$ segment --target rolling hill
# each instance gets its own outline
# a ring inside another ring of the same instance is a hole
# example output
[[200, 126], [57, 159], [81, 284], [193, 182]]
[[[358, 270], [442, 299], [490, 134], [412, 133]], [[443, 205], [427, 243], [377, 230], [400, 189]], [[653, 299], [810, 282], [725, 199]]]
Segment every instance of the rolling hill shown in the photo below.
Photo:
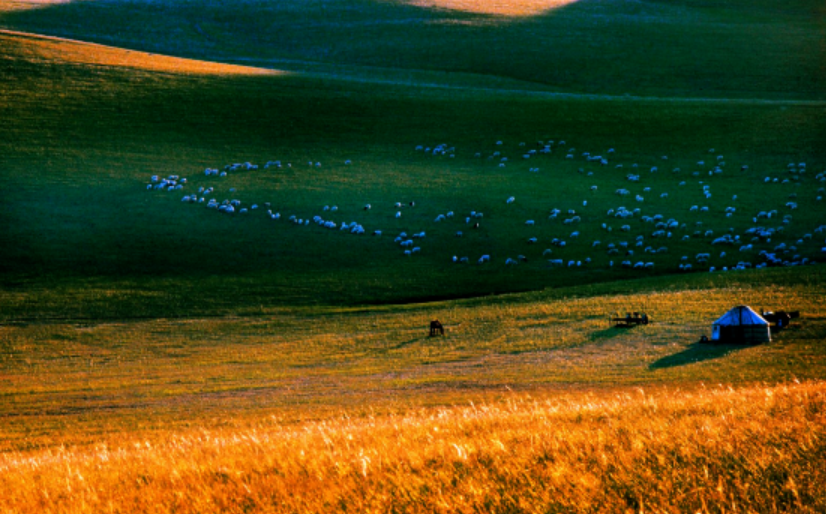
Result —
[[[0, 418], [0, 510], [15, 512], [413, 512], [824, 511], [824, 442], [824, 251], [826, 244], [826, 26], [822, 2], [810, 1], [435, 0], [177, 1], [153, 0], [0, 0]], [[711, 322], [735, 304], [800, 311], [802, 316], [765, 346], [699, 345]], [[644, 310], [653, 323], [625, 330], [609, 326], [609, 315]], [[426, 326], [437, 318], [448, 328], [445, 337], [427, 337]]]
[[[709, 263], [718, 268], [764, 262], [756, 254], [809, 237], [787, 256], [817, 260], [821, 252], [815, 232], [821, 223], [818, 181], [822, 163], [823, 106], [817, 102], [749, 100], [730, 101], [577, 96], [476, 85], [471, 75], [440, 83], [427, 71], [405, 84], [334, 78], [308, 73], [231, 67], [68, 41], [9, 33], [3, 35], [4, 66], [9, 70], [3, 116], [17, 121], [2, 128], [4, 161], [3, 266], [6, 285], [85, 287], [86, 280], [121, 281], [122, 286], [180, 291], [185, 305], [195, 282], [219, 277], [235, 279], [205, 295], [217, 305], [228, 305], [240, 283], [253, 298], [281, 304], [373, 303], [470, 296], [633, 277], [635, 272], [619, 269], [624, 258], [609, 257], [607, 245], [642, 236], [648, 240], [637, 252], [669, 246], [668, 255], [638, 255], [632, 261], [656, 262], [656, 273], [675, 273], [682, 257], [713, 251], [708, 231], [751, 239], [744, 231], [756, 225], [789, 230], [741, 255], [729, 247], [729, 256]], [[339, 225], [353, 221], [385, 235], [358, 239], [318, 229], [297, 230], [285, 222], [289, 216], [308, 221], [336, 203], [342, 208], [331, 219]], [[217, 187], [216, 198], [270, 206], [245, 217], [221, 215], [180, 201], [200, 187]], [[592, 266], [563, 273], [549, 268], [547, 254], [554, 237], [573, 243], [553, 255], [565, 262], [592, 259]], [[679, 221], [680, 230], [667, 245], [650, 239], [656, 227], [639, 220], [657, 215]], [[204, 169], [251, 161], [261, 166], [256, 172], [232, 175], [220, 184], [202, 175]], [[420, 255], [408, 260], [392, 241], [401, 232], [428, 233]], [[191, 188], [166, 194], [145, 191], [151, 177], [188, 176]], [[626, 223], [605, 214], [622, 206], [639, 210], [625, 239], [617, 234]], [[552, 209], [580, 211], [581, 226], [575, 229], [547, 217]], [[493, 256], [492, 267], [454, 266], [450, 256]], [[553, 139], [553, 153], [525, 161], [523, 154]], [[487, 214], [478, 231], [469, 230], [463, 220], [473, 211]], [[426, 155], [415, 147], [453, 147], [455, 157]], [[529, 265], [506, 270], [501, 264], [524, 253]], [[265, 162], [279, 160], [296, 165], [278, 171], [262, 169]], [[614, 149], [607, 167], [586, 158]], [[395, 202], [418, 206], [396, 219]], [[775, 220], [751, 221], [762, 211], [777, 211]], [[705, 219], [689, 210], [694, 204], [711, 208]], [[457, 213], [451, 223], [433, 223], [439, 214]], [[285, 217], [275, 224], [264, 213], [273, 208]], [[728, 163], [724, 173], [712, 172], [722, 156]], [[614, 195], [617, 189], [634, 190], [628, 199]], [[115, 311], [133, 308], [106, 301]], [[519, 199], [512, 209], [505, 202], [511, 195]], [[536, 228], [524, 226], [527, 219], [540, 220]], [[603, 223], [618, 231], [605, 234]]]

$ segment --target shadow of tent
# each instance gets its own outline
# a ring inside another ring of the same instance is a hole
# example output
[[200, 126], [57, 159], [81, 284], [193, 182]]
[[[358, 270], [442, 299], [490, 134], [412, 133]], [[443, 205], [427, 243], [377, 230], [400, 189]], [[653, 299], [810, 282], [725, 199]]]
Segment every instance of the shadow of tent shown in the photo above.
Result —
[[694, 343], [678, 353], [661, 358], [648, 366], [650, 370], [669, 368], [721, 358], [733, 352], [750, 347], [745, 345], [733, 345], [723, 344], [717, 345]]

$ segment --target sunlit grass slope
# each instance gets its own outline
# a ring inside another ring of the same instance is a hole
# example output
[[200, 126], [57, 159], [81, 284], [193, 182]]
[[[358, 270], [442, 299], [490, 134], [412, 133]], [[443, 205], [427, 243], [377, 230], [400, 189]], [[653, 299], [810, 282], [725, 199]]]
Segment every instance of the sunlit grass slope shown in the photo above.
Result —
[[517, 17], [543, 14], [549, 11], [560, 8], [577, 1], [578, 0], [509, 0], [493, 2], [481, 2], [470, 0], [409, 0], [410, 4], [422, 7], [455, 10], [465, 12], [500, 15], [500, 16]]
[[72, 0], [5, 0], [0, 3], [0, 12], [10, 12], [23, 10], [36, 9], [48, 7], [54, 4], [64, 3]]
[[[543, 10], [554, 2], [531, 0], [476, 2], [422, 2], [359, 0], [218, 2], [213, 0], [179, 1], [96, 0], [61, 3], [46, 8], [12, 12], [0, 15], [0, 25], [14, 29], [58, 35], [161, 53], [211, 60], [252, 61], [276, 67], [361, 77], [380, 74], [382, 69], [435, 71], [474, 74], [484, 83], [488, 77], [502, 77], [572, 92], [693, 97], [824, 99], [826, 80], [823, 67], [825, 29], [822, 2], [811, 0], [788, 2], [752, 2], [741, 0], [722, 2], [635, 2], [580, 0], [559, 8]], [[481, 13], [476, 5], [496, 6]], [[521, 12], [525, 16], [508, 16], [509, 12]]]
[[6, 32], [0, 34], [5, 47], [4, 54], [15, 55], [30, 63], [38, 63], [45, 66], [55, 62], [61, 62], [93, 69], [97, 67], [115, 67], [126, 70], [134, 69], [139, 72], [170, 73], [186, 75], [274, 75], [279, 73], [275, 70], [233, 65], [159, 55], [64, 39], [23, 33]]
[[[739, 385], [822, 378], [826, 376], [823, 271], [818, 267], [729, 275], [710, 275], [640, 280], [470, 300], [356, 309], [308, 308], [285, 309], [253, 304], [239, 288], [225, 315], [149, 320], [84, 319], [68, 322], [8, 323], [0, 328], [1, 441], [10, 449], [94, 442], [100, 434], [220, 424], [230, 418], [242, 421], [274, 413], [286, 420], [325, 419], [337, 413], [390, 412], [418, 405], [454, 405], [511, 389], [523, 391], [597, 389], [632, 386], [695, 387], [698, 383]], [[701, 334], [709, 335], [712, 322], [737, 303], [770, 310], [800, 310], [801, 316], [789, 330], [775, 334], [772, 344], [752, 347], [698, 345]], [[611, 328], [608, 319], [611, 314], [645, 310], [654, 323], [628, 330]], [[50, 301], [39, 293], [5, 295], [3, 303]], [[448, 329], [445, 337], [427, 337], [429, 320], [440, 319]], [[66, 303], [74, 297], [55, 292]], [[131, 300], [139, 310], [141, 296]], [[111, 291], [114, 301], [122, 291]]]

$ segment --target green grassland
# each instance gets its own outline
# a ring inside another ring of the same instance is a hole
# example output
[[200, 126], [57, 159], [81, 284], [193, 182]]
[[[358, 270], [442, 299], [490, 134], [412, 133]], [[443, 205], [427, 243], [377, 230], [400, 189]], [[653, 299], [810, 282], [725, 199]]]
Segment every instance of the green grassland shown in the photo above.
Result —
[[[389, 511], [615, 512], [644, 510], [719, 512], [733, 510], [816, 512], [822, 505], [826, 269], [822, 264], [758, 269], [762, 249], [788, 261], [824, 260], [826, 138], [823, 7], [819, 2], [583, 1], [536, 16], [510, 18], [417, 7], [399, 1], [185, 2], [104, 0], [61, 3], [31, 10], [0, 10], [0, 28], [110, 44], [121, 50], [2, 32], [0, 40], [0, 478], [7, 492], [0, 504], [14, 512], [166, 512]], [[760, 346], [699, 345], [714, 319], [736, 304], [801, 311], [801, 319]], [[138, 51], [271, 68], [281, 73], [197, 72], [195, 64], [161, 65]], [[216, 189], [208, 197], [262, 207], [231, 215], [181, 200], [202, 187]], [[610, 314], [645, 310], [654, 323], [628, 330], [609, 327]], [[250, 161], [260, 169], [207, 178], [203, 169]], [[152, 175], [188, 178], [181, 191], [150, 190]], [[679, 221], [670, 237], [654, 238], [654, 214]], [[393, 238], [425, 231], [409, 257]], [[333, 220], [337, 229], [290, 222], [288, 217]], [[446, 324], [445, 337], [426, 336], [432, 318]], [[747, 229], [774, 228], [772, 238], [753, 241]], [[623, 260], [654, 262], [652, 270], [624, 269]], [[337, 230], [351, 220], [364, 225], [364, 236]], [[415, 149], [443, 144], [454, 150], [443, 156]], [[608, 215], [621, 206], [640, 211], [626, 220]], [[607, 254], [608, 245], [623, 242], [635, 253]], [[552, 154], [522, 157], [552, 140]], [[741, 237], [736, 244], [712, 245], [723, 234]], [[608, 158], [607, 166], [586, 160], [585, 152]], [[745, 260], [751, 269], [721, 272]], [[275, 159], [292, 166], [263, 168]]]
[[[820, 256], [821, 236], [813, 232], [824, 220], [816, 176], [823, 168], [823, 107], [817, 104], [560, 98], [468, 89], [426, 88], [310, 78], [298, 74], [264, 77], [182, 76], [55, 61], [43, 64], [12, 44], [4, 46], [7, 81], [2, 126], [2, 276], [8, 293], [20, 287], [41, 291], [88, 291], [82, 302], [6, 301], [5, 318], [159, 315], [231, 310], [239, 305], [360, 304], [471, 296], [637, 277], [640, 273], [618, 269], [620, 258], [606, 256], [605, 245], [643, 235], [651, 245], [654, 226], [635, 219], [622, 221], [605, 216], [608, 209], [641, 207], [643, 215], [659, 214], [688, 225], [667, 242], [669, 253], [656, 256], [656, 273], [675, 273], [682, 256], [714, 250], [717, 268], [746, 259], [758, 264], [757, 252], [813, 234], [797, 252], [814, 260]], [[214, 185], [218, 200], [238, 198], [246, 204], [270, 202], [281, 215], [310, 219], [328, 205], [340, 206], [335, 222], [359, 220], [368, 230], [383, 230], [381, 239], [268, 220], [263, 210], [223, 217], [201, 205], [182, 204], [181, 196]], [[743, 256], [729, 246], [727, 259], [720, 259], [707, 239], [692, 237], [696, 229], [742, 234], [759, 210], [779, 210], [777, 219], [759, 224], [778, 228], [787, 213], [794, 216], [786, 232]], [[552, 237], [566, 238], [575, 229], [582, 235], [552, 256], [570, 260], [594, 259], [591, 266], [575, 270], [550, 269], [542, 253]], [[391, 240], [400, 232], [428, 232], [420, 254], [408, 259]], [[172, 193], [145, 190], [151, 176], [173, 174], [189, 178], [186, 189]], [[207, 180], [202, 169], [248, 160], [263, 169]], [[577, 210], [583, 221], [574, 228], [546, 218], [552, 208]], [[523, 161], [523, 151], [551, 138], [556, 141], [553, 154]], [[423, 155], [415, 146], [455, 146], [455, 158]], [[581, 152], [603, 153], [616, 147], [608, 167], [586, 162]], [[451, 255], [468, 256], [473, 264], [482, 253], [492, 255], [490, 266], [453, 265]], [[470, 230], [463, 220], [472, 210], [486, 213], [479, 230]], [[263, 170], [264, 161], [276, 159], [294, 163], [291, 169]], [[728, 161], [724, 173], [706, 176], [719, 153]], [[505, 269], [504, 260], [522, 254], [530, 259], [525, 265]], [[505, 169], [486, 157], [499, 150], [511, 158]], [[418, 202], [396, 220], [394, 203]], [[807, 162], [806, 173], [789, 173], [787, 163]], [[438, 225], [433, 219], [451, 210], [456, 219]], [[711, 213], [689, 213], [689, 206], [709, 204]], [[800, 208], [792, 211], [784, 206], [793, 193]], [[635, 185], [624, 178], [631, 171], [643, 175]], [[700, 181], [712, 188], [711, 202], [704, 198]], [[617, 230], [628, 222], [634, 229], [625, 238]], [[621, 199], [613, 192], [626, 187], [634, 193]], [[738, 209], [730, 219], [723, 215], [728, 205]], [[98, 290], [125, 291], [95, 298]], [[603, 233], [601, 223], [613, 224], [614, 233]], [[791, 182], [764, 184], [767, 176]], [[528, 218], [538, 221], [534, 229], [523, 224]], [[322, 162], [321, 168], [307, 166], [307, 161]], [[576, 147], [576, 159], [564, 159]]]

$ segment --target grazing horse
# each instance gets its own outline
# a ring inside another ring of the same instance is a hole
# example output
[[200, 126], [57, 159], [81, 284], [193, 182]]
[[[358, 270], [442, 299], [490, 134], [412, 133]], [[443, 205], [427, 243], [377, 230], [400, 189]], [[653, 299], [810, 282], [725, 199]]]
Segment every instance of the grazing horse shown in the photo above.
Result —
[[430, 322], [430, 329], [429, 336], [434, 336], [438, 334], [443, 335], [445, 334], [443, 326], [439, 320], [434, 320]]

